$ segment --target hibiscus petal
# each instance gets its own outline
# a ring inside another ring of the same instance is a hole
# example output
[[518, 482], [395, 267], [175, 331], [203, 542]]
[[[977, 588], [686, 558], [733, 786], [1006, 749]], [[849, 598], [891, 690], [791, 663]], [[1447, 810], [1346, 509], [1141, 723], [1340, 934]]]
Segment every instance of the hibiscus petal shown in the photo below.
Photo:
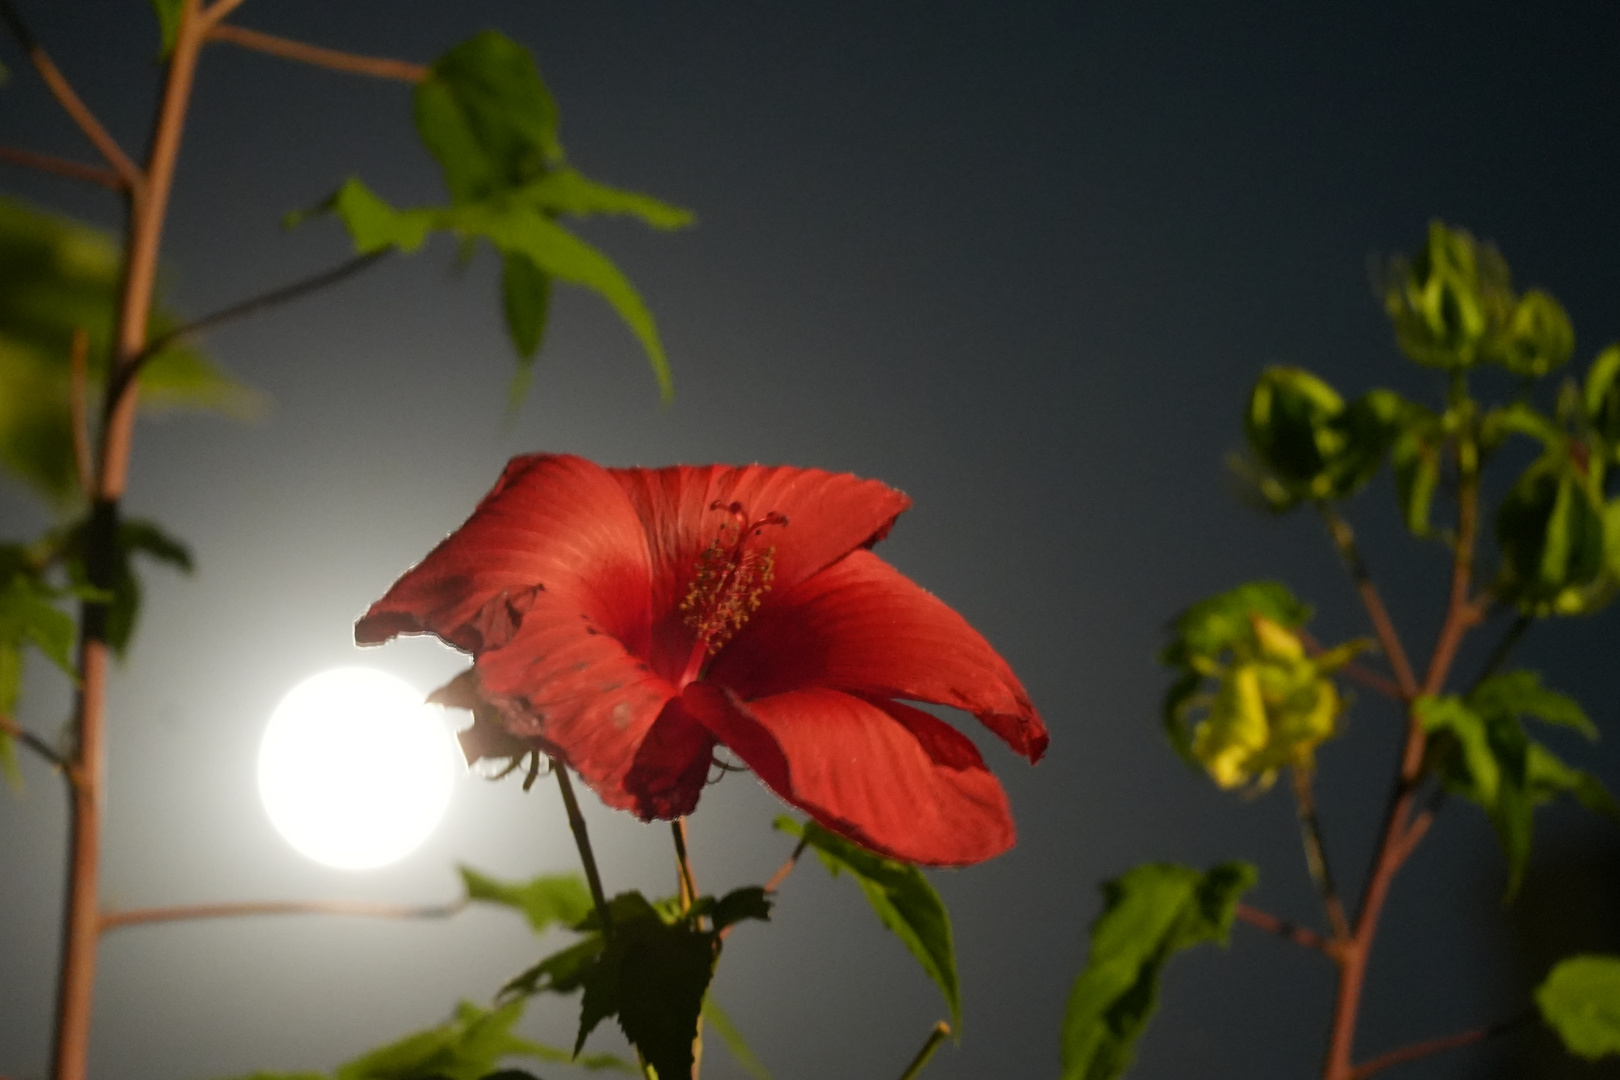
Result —
[[549, 592], [541, 594], [508, 645], [479, 653], [475, 663], [481, 695], [502, 712], [506, 728], [516, 736], [539, 739], [552, 746], [608, 805], [621, 809], [639, 809], [638, 799], [624, 785], [647, 733], [677, 690], [614, 636], [597, 627], [587, 614]]
[[827, 687], [875, 697], [909, 699], [945, 705], [971, 712], [1016, 751], [1036, 762], [1045, 751], [1049, 735], [1024, 689], [1004, 659], [959, 614], [869, 551], [856, 551], [765, 605], [715, 660], [708, 675], [747, 701], [806, 687]]
[[744, 760], [775, 793], [828, 828], [882, 854], [907, 861], [933, 865], [967, 865], [1006, 851], [1014, 843], [1015, 831], [1005, 793], [970, 741], [944, 723], [919, 710], [898, 703], [866, 699], [826, 688], [797, 690], [744, 704], [713, 683], [699, 682], [687, 688], [683, 706]]
[[467, 522], [400, 578], [355, 626], [356, 642], [373, 645], [405, 633], [432, 633], [456, 647], [474, 653], [502, 646], [517, 633], [540, 592], [561, 599], [631, 648], [644, 650], [650, 627], [651, 570], [645, 534], [635, 509], [606, 469], [576, 456], [534, 455], [514, 458], [493, 490], [481, 502]]

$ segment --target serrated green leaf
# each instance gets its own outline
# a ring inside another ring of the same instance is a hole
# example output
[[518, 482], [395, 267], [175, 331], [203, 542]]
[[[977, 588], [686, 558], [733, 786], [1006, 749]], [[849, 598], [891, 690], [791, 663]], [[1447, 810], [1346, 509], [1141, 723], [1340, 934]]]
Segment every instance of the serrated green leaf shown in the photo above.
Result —
[[749, 886], [733, 890], [717, 900], [710, 906], [705, 906], [704, 912], [712, 919], [713, 927], [717, 932], [744, 920], [769, 921], [773, 900], [761, 886]]
[[495, 1069], [502, 1058], [529, 1054], [535, 1044], [511, 1034], [511, 1028], [522, 1014], [522, 1001], [515, 1001], [490, 1011], [465, 1001], [459, 1005], [452, 1020], [436, 1028], [418, 1032], [371, 1051], [337, 1068], [332, 1080], [417, 1080], [428, 1077], [442, 1077], [446, 1080], [478, 1080]]
[[351, 177], [326, 201], [309, 211], [288, 217], [288, 225], [297, 225], [307, 216], [328, 212], [337, 215], [351, 236], [357, 254], [372, 254], [393, 247], [404, 253], [412, 253], [420, 247], [435, 224], [436, 211], [429, 209], [397, 209], [378, 196], [358, 178]]
[[1205, 942], [1225, 944], [1240, 895], [1253, 886], [1258, 876], [1252, 864], [1227, 862], [1204, 874], [1187, 867], [1165, 864], [1145, 864], [1104, 885], [1105, 906], [1092, 927], [1090, 957], [1071, 992], [1063, 1027], [1061, 1080], [1111, 1080], [1124, 1074], [1134, 1059], [1136, 1043], [1156, 1008], [1159, 983], [1164, 965], [1172, 954]]
[[[27, 643], [33, 646], [69, 677], [76, 675], [72, 654], [77, 632], [76, 621], [56, 606], [57, 592], [36, 578], [21, 573], [0, 582], [0, 641], [17, 648]], [[10, 713], [14, 703], [14, 694], [6, 696], [4, 684], [0, 684], [0, 712]]]
[[161, 40], [161, 56], [167, 58], [173, 50], [181, 21], [185, 0], [150, 0], [159, 24]]
[[539, 178], [546, 170], [561, 163], [564, 156], [558, 136], [558, 109], [528, 49], [494, 31], [485, 31], [445, 52], [416, 90], [416, 124], [423, 142], [440, 164], [454, 203], [473, 202]]
[[704, 998], [701, 1015], [708, 1028], [719, 1037], [743, 1072], [756, 1080], [772, 1080], [770, 1072], [749, 1046], [741, 1033], [710, 995]]
[[625, 1035], [660, 1077], [681, 1078], [691, 1076], [700, 1012], [720, 953], [719, 935], [680, 924], [670, 925], [661, 922], [633, 924], [622, 931], [617, 927], [608, 953], [619, 952], [619, 970], [617, 976], [617, 1020]]
[[500, 904], [519, 910], [537, 935], [556, 925], [575, 925], [591, 912], [592, 900], [584, 881], [576, 874], [543, 875], [522, 883], [501, 882], [463, 866], [459, 868], [469, 900]]
[[579, 989], [605, 946], [605, 942], [600, 932], [593, 932], [579, 942], [553, 954], [509, 981], [499, 992], [499, 997], [507, 998], [513, 995], [527, 996], [545, 992], [567, 994]]
[[645, 194], [617, 188], [589, 179], [570, 167], [561, 166], [516, 190], [516, 197], [533, 208], [550, 215], [584, 217], [604, 215], [634, 217], [654, 228], [666, 230], [688, 227], [696, 221], [693, 213]]
[[1620, 956], [1592, 954], [1567, 958], [1556, 965], [1535, 992], [1536, 1002], [1546, 1022], [1558, 1032], [1570, 1052], [1589, 1061], [1609, 1055], [1620, 1055]]
[[879, 856], [811, 822], [800, 824], [782, 815], [775, 820], [775, 828], [801, 840], [813, 847], [824, 866], [835, 876], [845, 871], [853, 878], [884, 925], [898, 936], [942, 993], [951, 1014], [953, 1030], [960, 1036], [961, 1028], [960, 990], [956, 970], [951, 924], [943, 902], [917, 866]]
[[[59, 510], [67, 510], [83, 502], [75, 469], [70, 413], [70, 344], [77, 329], [87, 333], [91, 397], [98, 392], [108, 366], [121, 273], [119, 247], [109, 234], [64, 217], [44, 213], [13, 200], [0, 198], [0, 466]], [[140, 376], [143, 409], [205, 409], [235, 416], [250, 416], [260, 407], [260, 397], [234, 381], [192, 346], [172, 345], [150, 358]], [[150, 334], [157, 336], [180, 325], [178, 318], [157, 306], [151, 316]]]

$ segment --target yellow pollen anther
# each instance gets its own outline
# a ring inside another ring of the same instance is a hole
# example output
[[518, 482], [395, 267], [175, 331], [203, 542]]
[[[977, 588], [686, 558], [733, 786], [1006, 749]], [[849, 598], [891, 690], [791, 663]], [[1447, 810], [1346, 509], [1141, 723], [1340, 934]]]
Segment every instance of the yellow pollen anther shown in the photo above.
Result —
[[750, 522], [741, 503], [715, 503], [709, 509], [729, 511], [734, 520], [723, 525], [718, 536], [701, 554], [693, 581], [679, 608], [697, 638], [694, 660], [717, 653], [760, 607], [763, 595], [770, 589], [774, 576], [774, 547], [752, 548], [747, 544], [767, 526], [786, 526], [786, 516], [773, 512]]

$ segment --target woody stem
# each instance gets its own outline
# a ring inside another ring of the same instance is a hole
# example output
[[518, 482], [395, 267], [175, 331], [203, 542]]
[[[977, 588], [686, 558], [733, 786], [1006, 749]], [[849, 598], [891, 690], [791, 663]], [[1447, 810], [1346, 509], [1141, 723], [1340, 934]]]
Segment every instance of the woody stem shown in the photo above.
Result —
[[611, 915], [604, 893], [585, 822], [576, 799], [566, 765], [556, 759], [552, 759], [552, 770], [557, 778], [559, 788], [580, 856], [598, 918], [605, 937], [612, 937]]
[[1333, 937], [1337, 941], [1345, 941], [1351, 937], [1351, 929], [1328, 862], [1315, 803], [1312, 783], [1313, 775], [1309, 767], [1296, 766], [1290, 768], [1302, 841], [1305, 851], [1308, 869], [1321, 897]]

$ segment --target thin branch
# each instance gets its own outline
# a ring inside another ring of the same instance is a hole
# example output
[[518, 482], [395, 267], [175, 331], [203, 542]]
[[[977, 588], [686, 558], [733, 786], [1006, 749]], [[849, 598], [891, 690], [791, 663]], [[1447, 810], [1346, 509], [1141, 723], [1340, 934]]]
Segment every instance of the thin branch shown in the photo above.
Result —
[[1476, 688], [1493, 675], [1503, 666], [1512, 652], [1534, 621], [1534, 616], [1524, 612], [1518, 612], [1503, 637], [1497, 644], [1469, 688]]
[[590, 842], [587, 829], [571, 784], [566, 765], [552, 758], [552, 769], [557, 778], [559, 788], [579, 853], [604, 937], [612, 938], [612, 923], [611, 916]]
[[1309, 949], [1333, 956], [1335, 951], [1334, 943], [1316, 932], [1263, 911], [1246, 904], [1238, 904], [1235, 914], [1237, 919], [1259, 929]]
[[1448, 1050], [1477, 1043], [1507, 1033], [1534, 1018], [1535, 1010], [1531, 1009], [1511, 1018], [1483, 1028], [1418, 1043], [1387, 1053], [1355, 1068], [1350, 1074], [1349, 1080], [1363, 1080], [1388, 1067]]
[[1419, 688], [1412, 668], [1394, 625], [1375, 585], [1349, 525], [1330, 504], [1323, 502], [1317, 505], [1332, 539], [1356, 586], [1380, 644], [1393, 670], [1402, 699], [1409, 700], [1417, 696]]
[[0, 18], [17, 40], [57, 101], [120, 178], [124, 187], [138, 192], [144, 184], [144, 174], [124, 152], [83, 102], [29, 29], [10, 0], [0, 0]]
[[801, 839], [794, 849], [791, 855], [766, 883], [763, 887], [765, 892], [772, 893], [777, 891], [791, 873], [808, 845], [808, 839]]
[[[1399, 686], [1390, 678], [1355, 662], [1344, 663], [1336, 672], [1342, 675], [1396, 701], [1404, 700]], [[1296, 632], [1310, 655], [1314, 657], [1326, 651], [1319, 641], [1307, 631], [1300, 627]]]
[[1305, 850], [1308, 869], [1321, 897], [1334, 939], [1341, 942], [1349, 939], [1352, 932], [1329, 865], [1315, 803], [1312, 785], [1313, 776], [1309, 768], [1295, 766], [1290, 769], [1302, 841]]
[[226, 307], [153, 338], [127, 363], [122, 365], [114, 377], [108, 391], [109, 409], [133, 385], [140, 371], [153, 357], [172, 344], [244, 317], [296, 300], [342, 281], [375, 264], [388, 254], [387, 250], [354, 257], [333, 268]]
[[919, 1051], [900, 1078], [900, 1080], [913, 1080], [919, 1074], [938, 1048], [951, 1033], [951, 1028], [946, 1021], [942, 1020], [937, 1022]]
[[0, 146], [0, 161], [99, 185], [117, 191], [123, 191], [126, 186], [121, 176], [111, 169], [90, 165], [51, 155], [19, 148]]
[[93, 501], [95, 490], [88, 413], [88, 361], [89, 339], [86, 331], [81, 326], [73, 331], [70, 350], [70, 420], [75, 469], [81, 490], [87, 502]]
[[1423, 686], [1423, 694], [1437, 695], [1443, 687], [1463, 636], [1483, 618], [1485, 597], [1470, 599], [1474, 553], [1478, 521], [1478, 479], [1471, 471], [1464, 471], [1459, 479], [1458, 502], [1458, 529], [1450, 592], [1445, 620], [1437, 638]]
[[245, 0], [217, 0], [212, 5], [207, 7], [202, 13], [202, 20], [204, 25], [210, 27], [216, 26], [242, 4]]
[[42, 757], [54, 768], [60, 771], [71, 780], [72, 776], [70, 762], [36, 734], [20, 726], [10, 716], [0, 715], [0, 732], [12, 738]]
[[469, 902], [464, 898], [447, 904], [425, 905], [409, 905], [341, 900], [267, 901], [167, 906], [105, 912], [100, 919], [100, 932], [105, 933], [129, 926], [167, 922], [263, 915], [318, 914], [397, 919], [445, 918], [458, 914]]
[[212, 27], [207, 34], [208, 40], [225, 42], [286, 59], [345, 72], [412, 83], [422, 82], [430, 73], [430, 67], [396, 59], [365, 56], [313, 45], [231, 24], [223, 23]]

